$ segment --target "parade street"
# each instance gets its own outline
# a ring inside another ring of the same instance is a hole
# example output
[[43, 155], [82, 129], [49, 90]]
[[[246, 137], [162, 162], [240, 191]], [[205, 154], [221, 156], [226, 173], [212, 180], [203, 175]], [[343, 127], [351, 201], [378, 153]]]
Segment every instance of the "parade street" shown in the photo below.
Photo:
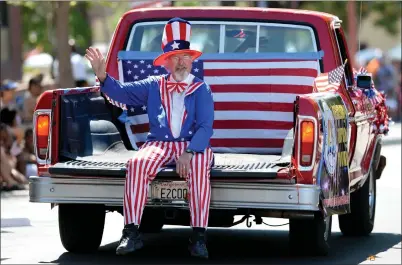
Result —
[[[288, 240], [288, 225], [276, 227], [254, 224], [250, 229], [243, 223], [235, 227], [223, 229], [209, 229], [208, 243], [210, 254], [210, 260], [204, 263], [247, 264], [390, 264], [401, 264], [401, 150], [400, 137], [401, 129], [399, 123], [391, 128], [392, 132], [386, 141], [382, 152], [387, 158], [387, 165], [381, 178], [377, 183], [377, 203], [375, 225], [373, 233], [369, 237], [359, 238], [347, 238], [342, 236], [339, 229], [337, 217], [333, 218], [332, 228], [331, 251], [330, 256], [317, 258], [313, 257], [296, 258], [289, 255]], [[170, 264], [199, 263], [187, 255], [187, 239], [191, 232], [190, 228], [184, 228], [166, 225], [160, 234], [152, 234], [144, 236], [145, 248], [134, 255], [121, 257], [114, 254], [123, 226], [123, 217], [117, 213], [107, 213], [102, 245], [97, 253], [83, 255], [68, 253], [63, 247], [60, 241], [58, 227], [57, 215], [58, 207], [51, 210], [49, 204], [28, 203], [28, 191], [1, 193], [1, 264], [142, 264]], [[264, 219], [266, 223], [275, 225], [288, 223], [286, 219]]]

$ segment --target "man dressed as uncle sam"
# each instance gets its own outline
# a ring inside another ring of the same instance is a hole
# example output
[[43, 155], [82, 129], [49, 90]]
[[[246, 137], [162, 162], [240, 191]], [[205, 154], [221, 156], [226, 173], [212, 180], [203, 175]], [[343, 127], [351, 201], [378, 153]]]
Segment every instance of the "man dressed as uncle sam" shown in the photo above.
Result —
[[186, 179], [189, 187], [189, 204], [193, 234], [190, 239], [189, 249], [192, 256], [208, 258], [208, 252], [206, 246], [205, 232], [208, 222], [211, 189], [209, 180], [213, 154], [210, 148], [210, 139], [213, 133], [214, 107], [211, 89], [205, 82], [191, 74], [192, 62], [201, 56], [202, 52], [190, 49], [190, 40], [191, 24], [187, 21], [180, 18], [173, 18], [165, 24], [162, 40], [162, 47], [163, 53], [154, 60], [154, 65], [159, 66], [163, 65], [170, 74], [157, 76], [150, 76], [146, 79], [129, 83], [122, 84], [107, 74], [105, 60], [99, 50], [91, 47], [86, 50], [86, 56], [101, 84], [101, 91], [114, 101], [128, 105], [146, 105], [149, 119], [150, 129], [146, 142], [142, 145], [137, 153], [127, 162], [127, 173], [125, 183], [124, 204], [124, 227], [122, 237], [116, 250], [117, 255], [127, 254], [142, 248], [143, 244], [138, 231], [147, 196], [149, 183], [153, 180], [161, 168], [168, 163], [175, 161], [176, 165], [176, 170], [180, 177]]

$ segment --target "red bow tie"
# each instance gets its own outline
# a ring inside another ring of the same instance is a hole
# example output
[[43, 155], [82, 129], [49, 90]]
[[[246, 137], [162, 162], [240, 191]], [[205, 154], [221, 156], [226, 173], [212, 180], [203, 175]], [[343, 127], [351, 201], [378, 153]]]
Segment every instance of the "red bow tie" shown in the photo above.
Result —
[[181, 93], [186, 90], [187, 84], [188, 83], [180, 82], [174, 82], [168, 81], [167, 84], [167, 88], [169, 92], [171, 92], [175, 91], [179, 93]]

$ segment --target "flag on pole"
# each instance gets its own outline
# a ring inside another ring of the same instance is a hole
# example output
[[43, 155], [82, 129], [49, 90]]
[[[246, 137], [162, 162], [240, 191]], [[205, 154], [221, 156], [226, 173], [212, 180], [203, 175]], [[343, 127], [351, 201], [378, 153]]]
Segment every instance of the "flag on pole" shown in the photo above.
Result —
[[315, 78], [314, 83], [314, 87], [319, 91], [337, 90], [339, 87], [342, 81], [342, 79], [344, 75], [344, 71], [347, 61], [346, 59], [345, 63], [332, 70], [329, 72], [320, 74], [319, 76]]

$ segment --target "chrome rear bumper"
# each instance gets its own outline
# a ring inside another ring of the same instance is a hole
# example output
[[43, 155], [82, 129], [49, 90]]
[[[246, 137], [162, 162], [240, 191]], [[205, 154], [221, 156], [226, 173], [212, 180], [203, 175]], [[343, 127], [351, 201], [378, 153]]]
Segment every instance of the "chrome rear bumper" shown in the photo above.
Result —
[[[210, 207], [218, 209], [239, 209], [243, 208], [302, 211], [319, 211], [319, 187], [313, 185], [258, 183], [239, 183], [217, 182], [211, 181], [212, 191]], [[30, 177], [29, 182], [29, 202], [54, 203], [103, 204], [111, 206], [123, 206], [124, 182], [123, 178], [114, 179], [110, 178], [68, 178]], [[175, 203], [153, 201], [149, 196], [146, 206], [165, 207], [188, 207], [185, 202]]]

